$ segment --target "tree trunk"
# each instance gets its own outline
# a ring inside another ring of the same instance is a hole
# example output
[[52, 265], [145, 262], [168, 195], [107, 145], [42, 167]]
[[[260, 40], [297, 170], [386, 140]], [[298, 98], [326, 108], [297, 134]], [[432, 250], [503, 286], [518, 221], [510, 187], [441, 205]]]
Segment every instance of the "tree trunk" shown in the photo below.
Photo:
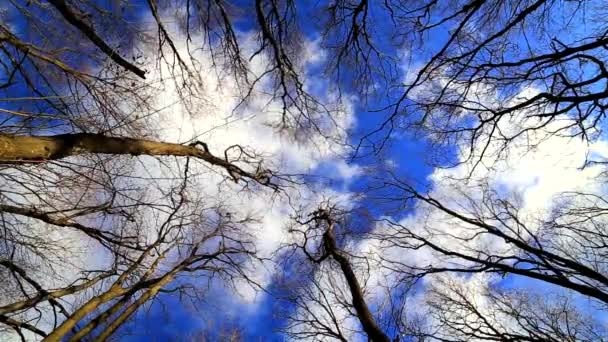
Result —
[[[86, 133], [78, 133], [49, 136], [25, 136], [5, 134], [0, 134], [0, 163], [39, 162], [50, 160], [55, 160], [87, 153], [127, 155], [171, 156], [192, 157], [226, 169], [235, 182], [242, 178], [248, 178], [262, 185], [278, 189], [277, 185], [272, 183], [270, 178], [271, 172], [264, 170], [260, 170], [253, 173], [246, 171], [226, 160], [215, 156], [208, 151], [205, 144], [198, 142], [188, 145], [184, 145], [150, 140], [121, 137], [111, 137], [100, 134]], [[203, 145], [202, 149], [196, 145]]]
[[375, 342], [390, 342], [390, 338], [380, 329], [364, 298], [361, 287], [349, 261], [337, 247], [333, 231], [333, 224], [329, 222], [330, 226], [324, 234], [324, 246], [326, 250], [339, 265], [346, 280], [349, 287], [352, 298], [352, 303], [361, 324], [369, 339]]
[[6, 162], [54, 160], [85, 153], [116, 154], [145, 155], [161, 155], [188, 156], [204, 158], [206, 152], [193, 146], [189, 146], [177, 144], [140, 139], [117, 137], [110, 137], [98, 134], [78, 133], [80, 134], [67, 134], [51, 136], [23, 136], [0, 134], [0, 160]]

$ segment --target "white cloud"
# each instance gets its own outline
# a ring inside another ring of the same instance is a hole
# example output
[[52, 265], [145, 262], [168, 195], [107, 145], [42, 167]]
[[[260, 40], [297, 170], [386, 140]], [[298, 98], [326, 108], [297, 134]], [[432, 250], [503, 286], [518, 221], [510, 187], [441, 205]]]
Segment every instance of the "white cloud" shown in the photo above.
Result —
[[[357, 175], [357, 169], [344, 164], [339, 158], [345, 153], [344, 147], [313, 134], [307, 140], [297, 141], [274, 128], [281, 110], [280, 104], [269, 96], [265, 91], [268, 85], [263, 82], [255, 90], [249, 101], [235, 110], [242, 89], [230, 78], [218, 79], [212, 71], [203, 68], [200, 72], [204, 88], [198, 97], [191, 100], [187, 107], [177, 100], [176, 85], [181, 82], [158, 82], [156, 114], [146, 118], [149, 123], [157, 122], [156, 131], [160, 139], [171, 142], [199, 140], [207, 143], [212, 153], [221, 156], [226, 148], [237, 144], [263, 157], [264, 164], [282, 173], [308, 173], [322, 162], [335, 164], [342, 178], [350, 178]], [[197, 175], [197, 192], [210, 204], [214, 201], [220, 202], [236, 215], [244, 216], [251, 213], [259, 219], [259, 223], [249, 225], [248, 229], [256, 240], [256, 247], [261, 257], [269, 257], [288, 237], [285, 228], [294, 212], [292, 208], [309, 203], [314, 206], [318, 197], [308, 189], [302, 187], [286, 188], [287, 194], [275, 194], [270, 191], [261, 191], [254, 193], [238, 193], [242, 185], [229, 182], [220, 183], [224, 177], [223, 170], [209, 171], [207, 165], [195, 163], [191, 172]], [[348, 129], [354, 122], [352, 110], [347, 103], [344, 108], [334, 113], [332, 119], [337, 125], [322, 125], [328, 119], [321, 116], [316, 118], [322, 126], [330, 128], [324, 133], [331, 137], [344, 138], [343, 130]], [[265, 285], [272, 274], [261, 266], [253, 269], [253, 278]], [[193, 55], [201, 66], [212, 65], [209, 56], [197, 50]], [[265, 62], [262, 57], [257, 57], [252, 61], [253, 69], [261, 73]], [[252, 301], [255, 297], [256, 292], [243, 287], [243, 294]], [[148, 171], [159, 165], [141, 163]], [[150, 82], [154, 84], [159, 77], [149, 74]], [[337, 100], [330, 94], [324, 99], [329, 102]], [[183, 46], [177, 45], [183, 56], [187, 56]], [[315, 50], [304, 55], [318, 56], [319, 52]], [[324, 83], [320, 80], [308, 79], [309, 83]], [[307, 47], [317, 50], [318, 45], [310, 43]], [[318, 189], [322, 193], [330, 194], [334, 191]]]

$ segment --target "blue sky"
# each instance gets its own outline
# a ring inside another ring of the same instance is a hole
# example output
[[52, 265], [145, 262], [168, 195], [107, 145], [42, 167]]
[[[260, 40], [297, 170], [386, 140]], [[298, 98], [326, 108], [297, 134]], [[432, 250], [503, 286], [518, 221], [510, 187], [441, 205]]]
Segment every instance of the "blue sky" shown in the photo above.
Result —
[[[216, 333], [226, 327], [239, 326], [246, 341], [283, 341], [283, 336], [276, 331], [285, 322], [276, 314], [280, 310], [290, 309], [271, 295], [279, 290], [274, 282], [267, 283], [268, 293], [260, 292], [255, 303], [246, 303], [235, 296], [232, 289], [225, 289], [221, 282], [213, 282], [201, 300], [196, 300], [191, 303], [180, 299], [177, 294], [162, 294], [146, 309], [140, 310], [131, 322], [122, 328], [119, 334], [124, 341], [179, 341], [202, 331], [210, 331], [212, 338], [217, 338]], [[422, 189], [428, 189], [434, 187], [427, 178], [436, 170], [430, 165], [431, 145], [425, 137], [401, 131], [393, 135], [390, 142], [379, 155], [373, 154], [365, 146], [355, 154], [346, 155], [344, 161], [363, 171], [353, 179], [345, 179], [339, 176], [336, 163], [329, 161], [322, 163], [310, 171], [324, 186], [328, 186], [339, 192], [361, 192], [365, 194], [368, 186], [374, 183], [381, 174], [376, 171], [365, 173], [369, 166], [378, 166], [379, 161], [384, 162], [397, 177], [408, 180]], [[400, 93], [400, 89], [373, 94], [369, 101], [374, 104], [371, 109], [357, 93], [357, 89], [350, 87], [347, 81], [342, 87], [344, 98], [351, 98], [356, 124], [347, 140], [356, 147], [364, 134], [378, 127], [385, 118], [384, 114], [371, 111], [389, 104]], [[415, 214], [409, 210], [390, 211], [391, 207], [370, 198], [363, 197], [356, 205], [368, 209], [374, 218], [389, 212], [396, 221]], [[428, 40], [428, 49], [423, 53], [404, 51], [395, 51], [387, 42], [380, 40], [378, 45], [390, 55], [416, 55], [415, 59], [426, 57], [446, 38], [445, 33], [440, 30]], [[539, 285], [533, 281], [514, 277], [508, 277], [498, 283], [505, 287], [532, 287]], [[299, 22], [311, 41], [318, 39], [318, 28], [312, 25], [307, 17], [302, 17]], [[447, 162], [456, 160], [456, 148], [448, 146], [440, 152]], [[496, 182], [500, 189], [511, 189], [515, 186], [503, 175], [498, 175]], [[536, 181], [525, 185], [537, 191], [542, 190], [543, 183], [534, 170], [530, 172]], [[315, 86], [314, 91], [320, 94], [332, 91], [330, 82]], [[374, 29], [379, 37], [387, 37], [386, 27], [380, 22]], [[311, 2], [302, 0], [297, 5], [302, 9], [301, 13], [308, 13]], [[252, 23], [246, 19], [237, 23], [240, 30], [247, 31]], [[24, 88], [12, 88], [10, 96], [25, 96]], [[311, 77], [318, 77], [322, 69], [313, 66], [309, 70]], [[371, 224], [364, 223], [359, 229], [364, 232], [372, 230]], [[133, 7], [132, 18], [138, 18], [137, 7]], [[285, 270], [275, 269], [274, 273], [281, 274]], [[347, 80], [353, 76], [345, 74], [343, 79]], [[112, 2], [99, 0], [104, 5]], [[3, 108], [11, 108], [9, 104]], [[406, 61], [403, 68], [407, 69]]]

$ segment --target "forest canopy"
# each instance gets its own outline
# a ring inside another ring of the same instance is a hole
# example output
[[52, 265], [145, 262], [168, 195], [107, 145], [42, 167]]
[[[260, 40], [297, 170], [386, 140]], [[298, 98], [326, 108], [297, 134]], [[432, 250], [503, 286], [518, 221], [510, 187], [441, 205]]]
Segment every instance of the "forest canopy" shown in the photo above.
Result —
[[604, 131], [608, 97], [608, 7], [603, 1], [563, 0], [383, 0], [296, 1], [292, 0], [5, 0], [0, 7], [0, 340], [34, 341], [177, 340], [208, 341], [608, 341], [606, 314], [608, 299], [608, 204], [607, 189], [608, 141]]

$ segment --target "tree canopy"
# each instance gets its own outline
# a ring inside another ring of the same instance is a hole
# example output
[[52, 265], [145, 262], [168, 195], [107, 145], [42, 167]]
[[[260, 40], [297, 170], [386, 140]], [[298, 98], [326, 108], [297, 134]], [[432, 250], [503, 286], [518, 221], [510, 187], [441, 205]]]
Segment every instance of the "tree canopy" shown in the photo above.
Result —
[[[0, 8], [0, 340], [100, 341], [152, 336], [162, 327], [144, 328], [154, 315], [184, 315], [197, 322], [188, 332], [174, 327], [172, 339], [213, 340], [402, 341], [608, 341], [605, 313], [608, 308], [608, 199], [605, 184], [608, 144], [604, 131], [608, 96], [608, 7], [602, 1], [562, 0], [383, 0], [284, 1], [274, 0], [6, 0]], [[252, 333], [247, 320], [272, 310], [270, 321]]]

